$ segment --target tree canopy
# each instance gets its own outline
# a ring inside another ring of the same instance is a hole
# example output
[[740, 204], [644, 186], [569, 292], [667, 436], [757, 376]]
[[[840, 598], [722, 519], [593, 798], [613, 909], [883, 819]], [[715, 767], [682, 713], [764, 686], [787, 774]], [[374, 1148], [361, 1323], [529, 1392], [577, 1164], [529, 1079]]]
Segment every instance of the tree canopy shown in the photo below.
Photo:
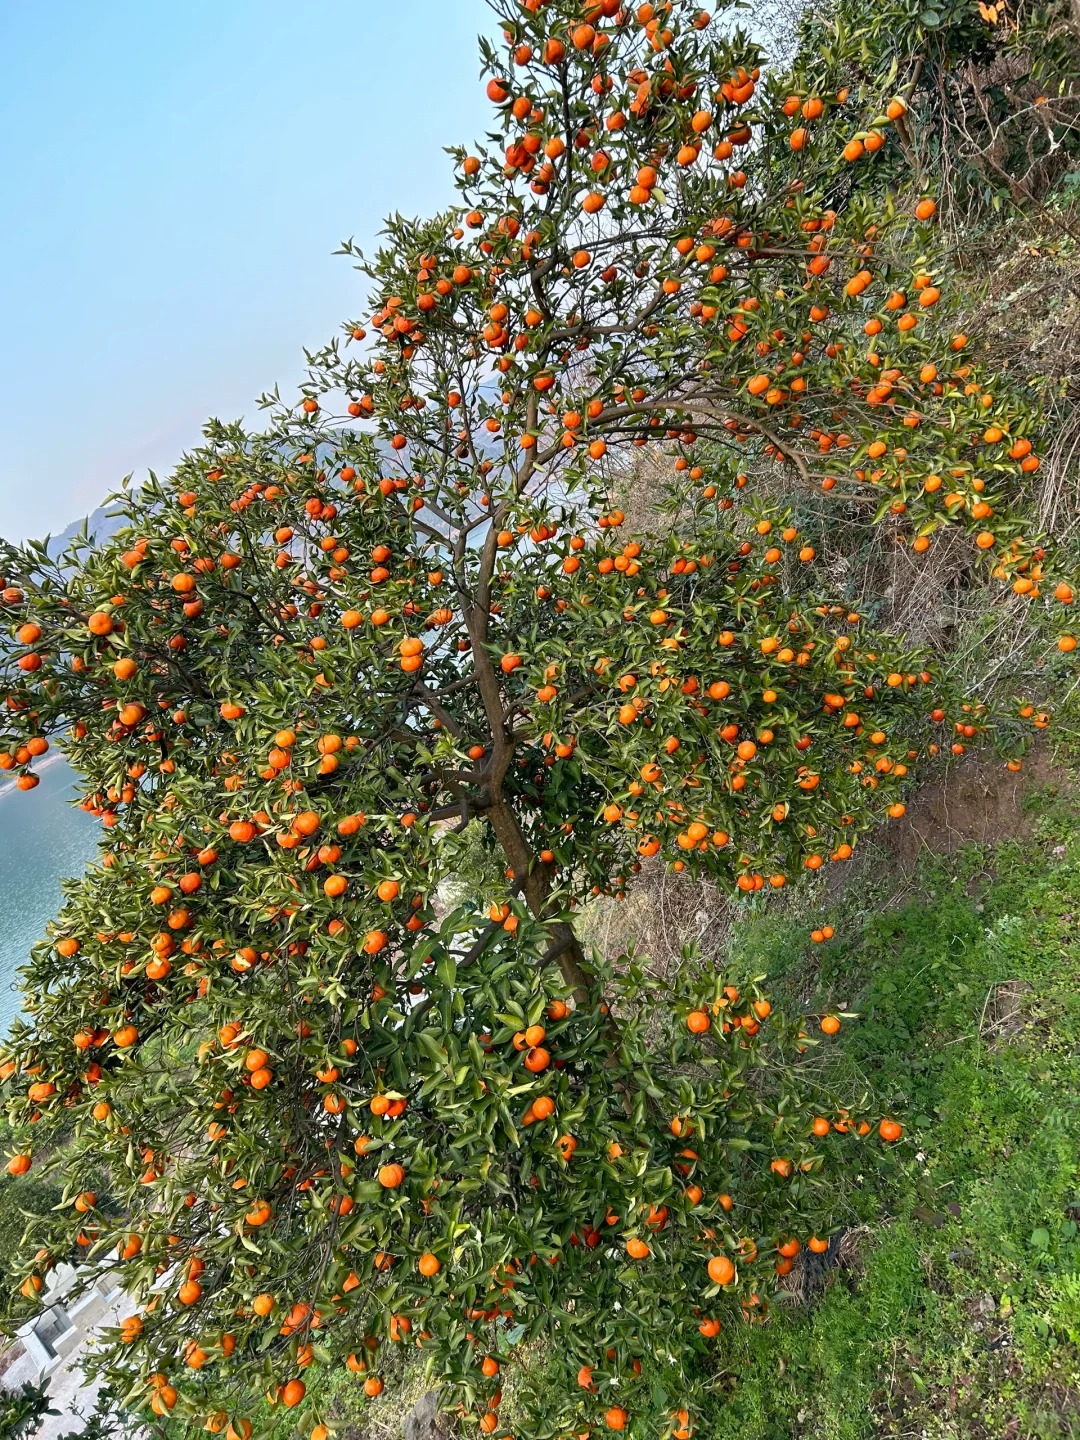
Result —
[[[1071, 572], [1032, 520], [1025, 486], [1039, 468], [1040, 412], [1027, 394], [979, 371], [940, 243], [935, 178], [910, 160], [927, 22], [896, 24], [892, 53], [844, 16], [773, 69], [723, 6], [495, 0], [500, 35], [481, 47], [493, 131], [482, 145], [452, 151], [461, 204], [426, 221], [393, 216], [372, 260], [346, 245], [369, 284], [366, 308], [316, 353], [296, 403], [268, 394], [263, 430], [214, 422], [172, 475], [124, 492], [122, 533], [54, 559], [43, 545], [1, 546], [0, 765], [32, 792], [35, 761], [59, 742], [104, 828], [98, 860], [76, 884], [26, 972], [25, 1008], [1, 1071], [18, 1139], [12, 1173], [52, 1160], [65, 1180], [64, 1204], [33, 1227], [21, 1277], [30, 1308], [49, 1265], [75, 1250], [89, 1270], [119, 1266], [133, 1308], [97, 1362], [130, 1406], [191, 1433], [328, 1435], [313, 1375], [345, 1365], [376, 1404], [398, 1347], [419, 1345], [446, 1403], [498, 1438], [501, 1374], [539, 1338], [552, 1356], [542, 1380], [520, 1379], [518, 1440], [607, 1429], [683, 1438], [692, 1431], [708, 1345], [721, 1326], [760, 1319], [803, 1246], [824, 1251], [833, 1227], [830, 1175], [903, 1132], [868, 1096], [825, 1093], [813, 1057], [843, 1017], [779, 1017], [756, 977], [721, 974], [688, 956], [678, 975], [658, 976], [643, 957], [588, 954], [577, 921], [592, 896], [623, 896], [646, 864], [701, 871], [751, 898], [848, 859], [867, 828], [899, 815], [923, 763], [990, 735], [1015, 764], [1044, 711], [974, 690], [963, 657], [924, 653], [849, 603], [796, 522], [801, 496], [832, 507], [836, 527], [873, 531], [922, 566], [958, 539], [969, 578], [1010, 591], [1048, 676], [1070, 663]], [[495, 859], [484, 893], [447, 900], [460, 835], [478, 826]], [[655, 479], [654, 520], [630, 534], [618, 486], [644, 464]], [[949, 43], [992, 51], [994, 27], [966, 5]]]

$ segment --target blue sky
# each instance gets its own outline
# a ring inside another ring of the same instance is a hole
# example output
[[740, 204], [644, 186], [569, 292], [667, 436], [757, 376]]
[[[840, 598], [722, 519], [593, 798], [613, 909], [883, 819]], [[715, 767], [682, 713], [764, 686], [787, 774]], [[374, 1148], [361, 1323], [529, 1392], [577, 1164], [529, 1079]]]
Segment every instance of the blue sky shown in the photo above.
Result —
[[450, 162], [441, 147], [482, 135], [489, 111], [479, 79], [475, 36], [492, 25], [482, 0], [100, 0], [52, 0], [47, 4], [0, 0], [0, 132], [6, 138], [0, 176], [0, 264], [3, 329], [0, 365], [6, 439], [0, 459], [0, 534], [12, 539], [54, 532], [93, 508], [127, 471], [168, 470], [208, 417], [258, 419], [254, 397], [276, 381], [289, 387], [300, 378], [303, 344], [318, 345], [361, 306], [362, 280], [334, 250], [345, 236], [369, 245], [388, 212], [427, 213], [451, 199]]

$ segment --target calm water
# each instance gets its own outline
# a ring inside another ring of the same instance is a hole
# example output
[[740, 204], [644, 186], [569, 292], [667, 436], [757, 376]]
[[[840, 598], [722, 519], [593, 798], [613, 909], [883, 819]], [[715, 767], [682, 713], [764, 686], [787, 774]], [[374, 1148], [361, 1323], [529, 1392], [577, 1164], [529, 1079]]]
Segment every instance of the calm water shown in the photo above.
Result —
[[79, 874], [95, 851], [101, 823], [69, 804], [74, 795], [74, 775], [65, 762], [57, 757], [40, 770], [41, 782], [32, 792], [21, 792], [6, 786], [0, 789], [0, 1036], [20, 1007], [14, 988], [16, 970], [27, 961], [31, 944], [42, 936], [47, 922], [53, 916], [60, 902], [60, 881]]

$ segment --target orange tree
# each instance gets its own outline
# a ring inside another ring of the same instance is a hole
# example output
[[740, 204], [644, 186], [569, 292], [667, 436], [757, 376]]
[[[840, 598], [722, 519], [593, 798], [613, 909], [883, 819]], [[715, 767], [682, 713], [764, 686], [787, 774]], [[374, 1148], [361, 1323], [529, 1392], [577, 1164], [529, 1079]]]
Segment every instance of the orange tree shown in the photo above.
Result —
[[[769, 79], [748, 39], [692, 6], [499, 0], [504, 40], [483, 50], [494, 135], [474, 153], [456, 152], [463, 204], [429, 222], [390, 221], [386, 246], [370, 264], [371, 310], [316, 356], [296, 406], [272, 397], [262, 433], [214, 424], [172, 477], [126, 495], [121, 535], [53, 561], [42, 546], [4, 547], [1, 765], [32, 791], [35, 763], [57, 735], [105, 829], [99, 856], [35, 951], [2, 1071], [15, 1133], [14, 1174], [53, 1153], [66, 1185], [62, 1204], [32, 1231], [21, 1287], [29, 1307], [58, 1257], [119, 1270], [131, 1310], [94, 1362], [148, 1423], [246, 1436], [254, 1430], [327, 1436], [316, 1376], [344, 1365], [375, 1404], [398, 1347], [419, 1345], [446, 1399], [482, 1432], [501, 1436], [500, 1371], [527, 1342], [546, 1336], [545, 1384], [523, 1385], [514, 1433], [545, 1438], [606, 1428], [682, 1437], [692, 1429], [703, 1358], [720, 1326], [760, 1318], [802, 1245], [827, 1246], [835, 1169], [854, 1146], [900, 1137], [865, 1098], [825, 1094], [810, 1062], [839, 1017], [781, 1021], [756, 983], [693, 964], [667, 982], [632, 954], [612, 964], [582, 948], [576, 911], [592, 894], [622, 895], [644, 862], [702, 870], [754, 897], [849, 856], [863, 829], [904, 809], [903, 790], [920, 758], [973, 739], [994, 717], [941, 656], [931, 663], [814, 585], [814, 557], [774, 497], [800, 485], [835, 500], [837, 525], [882, 524], [930, 564], [943, 529], [969, 535], [972, 556], [1033, 615], [1073, 597], [1016, 501], [1035, 459], [1036, 417], [967, 364], [933, 246], [933, 198], [897, 196], [873, 169], [907, 103], [841, 43]], [[612, 489], [641, 449], [665, 475], [662, 533], [626, 537]], [[486, 893], [446, 902], [456, 834], [480, 826], [500, 860]], [[1045, 631], [1048, 673], [1075, 643]], [[1000, 719], [1008, 744], [1023, 745], [1025, 715]], [[767, 457], [784, 485], [746, 482]]]

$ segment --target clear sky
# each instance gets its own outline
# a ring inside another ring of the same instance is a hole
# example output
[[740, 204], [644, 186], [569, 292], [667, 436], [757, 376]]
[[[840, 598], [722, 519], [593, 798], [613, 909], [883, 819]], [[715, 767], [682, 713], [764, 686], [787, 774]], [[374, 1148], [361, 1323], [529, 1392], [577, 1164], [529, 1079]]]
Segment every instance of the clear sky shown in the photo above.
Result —
[[58, 531], [96, 506], [126, 473], [169, 469], [209, 415], [258, 421], [254, 397], [277, 381], [290, 387], [301, 377], [303, 344], [320, 345], [361, 305], [363, 279], [331, 252], [349, 235], [369, 246], [387, 212], [428, 213], [451, 199], [451, 163], [442, 146], [476, 139], [489, 119], [474, 38], [492, 22], [481, 0], [250, 0], [0, 0], [0, 130], [5, 142], [0, 174], [0, 384], [6, 439], [0, 452], [0, 534], [14, 540]]

